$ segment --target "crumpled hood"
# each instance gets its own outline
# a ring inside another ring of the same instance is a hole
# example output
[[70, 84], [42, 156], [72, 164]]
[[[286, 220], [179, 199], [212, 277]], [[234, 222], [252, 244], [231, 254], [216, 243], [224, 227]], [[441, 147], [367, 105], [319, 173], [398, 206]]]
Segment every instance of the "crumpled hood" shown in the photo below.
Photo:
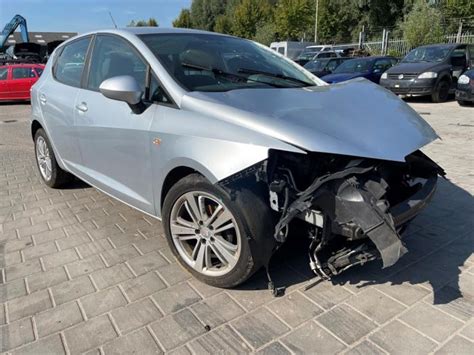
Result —
[[329, 74], [321, 78], [323, 80], [329, 83], [337, 83], [348, 80], [360, 77], [364, 77], [370, 73], [335, 73], [333, 74]]
[[[181, 103], [183, 109], [193, 111], [242, 126], [309, 151], [330, 153], [380, 159], [398, 161], [404, 161], [404, 157], [439, 137], [434, 130], [408, 105], [389, 91], [365, 79], [356, 79], [338, 84], [296, 89], [244, 89], [225, 92], [191, 92], [184, 96]], [[248, 142], [257, 146], [260, 142]]]

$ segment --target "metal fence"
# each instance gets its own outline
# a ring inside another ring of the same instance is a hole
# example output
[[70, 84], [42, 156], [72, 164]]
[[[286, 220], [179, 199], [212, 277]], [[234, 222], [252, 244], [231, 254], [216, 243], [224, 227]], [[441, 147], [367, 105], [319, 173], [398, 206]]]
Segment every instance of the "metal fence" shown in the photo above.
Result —
[[[380, 55], [384, 54], [391, 55], [398, 57], [405, 56], [412, 48], [407, 42], [406, 40], [400, 39], [387, 39], [385, 49], [383, 40], [375, 41], [368, 41], [362, 43], [363, 48], [373, 55]], [[461, 34], [454, 34], [445, 36], [441, 43], [459, 43], [474, 44], [474, 34], [470, 33], [465, 33]], [[353, 43], [349, 44], [342, 44], [336, 46], [340, 47], [359, 47], [361, 43]]]

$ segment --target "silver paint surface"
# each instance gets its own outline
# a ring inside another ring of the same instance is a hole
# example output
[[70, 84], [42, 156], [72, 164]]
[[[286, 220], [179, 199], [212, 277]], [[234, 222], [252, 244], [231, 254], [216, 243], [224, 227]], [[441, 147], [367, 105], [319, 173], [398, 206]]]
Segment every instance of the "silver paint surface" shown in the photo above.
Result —
[[[149, 49], [136, 35], [146, 33], [173, 33], [182, 32], [203, 33], [195, 30], [145, 28], [94, 32], [115, 34], [126, 39], [141, 53], [172, 98], [177, 107], [153, 104], [140, 115], [133, 114], [126, 103], [109, 99], [98, 92], [67, 86], [56, 81], [52, 76], [51, 69], [54, 58], [50, 59], [42, 76], [32, 90], [32, 118], [41, 124], [52, 141], [53, 149], [62, 167], [105, 192], [132, 206], [160, 218], [163, 181], [174, 168], [187, 167], [198, 171], [213, 184], [267, 158], [269, 149], [279, 149], [303, 154], [308, 151], [330, 153], [398, 161], [403, 161], [405, 156], [437, 138], [436, 133], [414, 110], [390, 92], [364, 79], [358, 79], [334, 85], [328, 85], [310, 74], [316, 86], [308, 88], [284, 89], [244, 89], [218, 93], [200, 92], [186, 92], [167, 72]], [[86, 111], [78, 110], [83, 103], [88, 107]], [[161, 144], [152, 144], [157, 138]], [[55, 54], [68, 41], [56, 49]]]

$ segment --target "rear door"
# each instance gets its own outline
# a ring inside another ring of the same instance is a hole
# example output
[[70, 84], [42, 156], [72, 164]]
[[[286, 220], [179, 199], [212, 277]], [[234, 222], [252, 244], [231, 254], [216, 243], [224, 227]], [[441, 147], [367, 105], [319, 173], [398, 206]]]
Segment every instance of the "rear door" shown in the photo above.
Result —
[[12, 99], [30, 99], [30, 89], [32, 85], [36, 79], [36, 74], [31, 66], [22, 66], [20, 67], [13, 67], [11, 70], [11, 79], [9, 87], [10, 89], [10, 95]]
[[55, 152], [60, 158], [64, 165], [64, 167], [74, 173], [75, 171], [75, 166], [81, 162], [77, 137], [74, 127], [74, 117], [76, 98], [81, 83], [83, 70], [91, 37], [83, 37], [69, 43], [60, 49], [60, 51], [54, 55], [51, 77], [47, 80], [43, 80], [41, 86], [38, 90], [38, 97], [42, 111], [46, 127], [47, 133], [51, 139]]
[[153, 199], [149, 129], [153, 119], [156, 105], [150, 105], [142, 114], [134, 114], [125, 102], [108, 99], [100, 93], [99, 87], [104, 80], [117, 76], [128, 75], [135, 78], [145, 94], [148, 69], [148, 65], [135, 48], [128, 42], [117, 35], [96, 35], [90, 62], [87, 82], [78, 94], [75, 112], [75, 124], [79, 137], [80, 149], [83, 161], [80, 176], [102, 190], [131, 205], [149, 213], [155, 214]]
[[9, 72], [8, 67], [0, 67], [0, 100], [5, 100], [9, 98], [9, 91], [8, 78], [8, 74]]

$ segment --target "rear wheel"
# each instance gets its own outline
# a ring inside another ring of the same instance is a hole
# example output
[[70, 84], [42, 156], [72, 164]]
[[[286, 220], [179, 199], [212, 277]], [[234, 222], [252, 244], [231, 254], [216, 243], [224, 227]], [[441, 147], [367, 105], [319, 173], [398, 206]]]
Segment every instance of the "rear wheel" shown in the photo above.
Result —
[[448, 100], [449, 97], [450, 83], [447, 79], [442, 79], [436, 86], [431, 96], [433, 102], [438, 103], [444, 102]]
[[61, 169], [58, 164], [49, 140], [44, 130], [40, 128], [36, 132], [34, 137], [36, 161], [40, 175], [45, 184], [53, 188], [60, 187], [71, 181], [73, 176]]
[[268, 208], [258, 196], [249, 190], [243, 189], [236, 191], [231, 198], [226, 190], [210, 183], [203, 177], [197, 174], [192, 174], [177, 182], [166, 195], [163, 208], [163, 220], [167, 239], [171, 249], [182, 266], [198, 279], [208, 284], [219, 287], [233, 287], [245, 281], [265, 262], [265, 258], [271, 255], [273, 243], [271, 224], [271, 218]]

